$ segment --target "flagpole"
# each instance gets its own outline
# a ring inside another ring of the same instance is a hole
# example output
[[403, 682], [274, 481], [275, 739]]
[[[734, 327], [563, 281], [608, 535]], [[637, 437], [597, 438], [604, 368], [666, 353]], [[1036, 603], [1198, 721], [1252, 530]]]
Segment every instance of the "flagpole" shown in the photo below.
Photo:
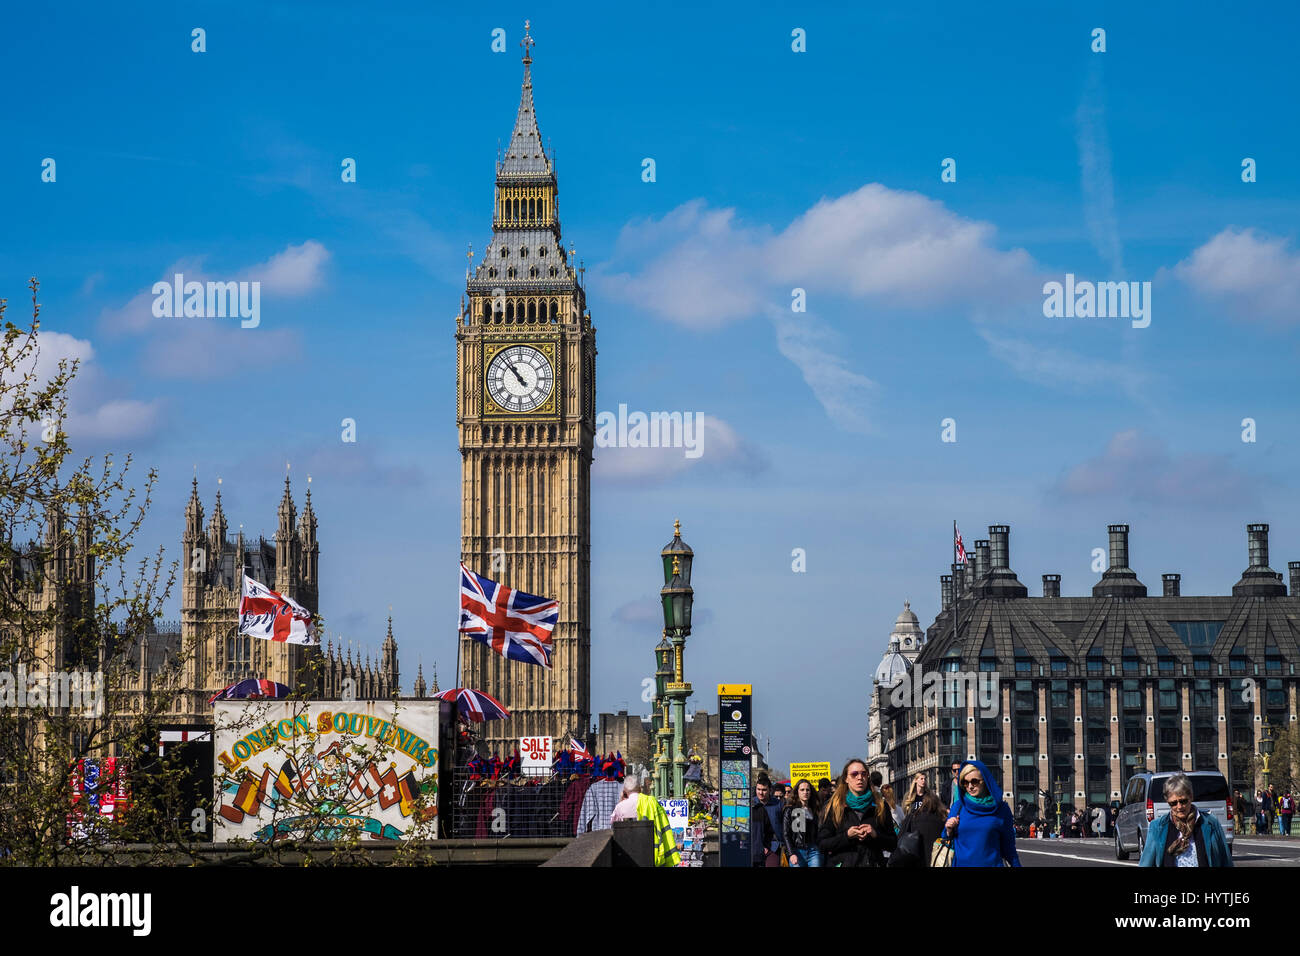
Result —
[[956, 567], [957, 563], [957, 549], [956, 545], [957, 537], [957, 528], [954, 518], [953, 525], [953, 536], [952, 540], [953, 554], [953, 642], [954, 646], [957, 638], [957, 619], [958, 599]]

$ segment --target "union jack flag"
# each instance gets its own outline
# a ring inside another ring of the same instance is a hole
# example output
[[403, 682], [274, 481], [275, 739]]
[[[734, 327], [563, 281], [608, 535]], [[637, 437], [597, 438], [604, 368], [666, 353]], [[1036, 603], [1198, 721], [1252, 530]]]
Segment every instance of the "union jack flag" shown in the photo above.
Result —
[[239, 617], [238, 633], [269, 640], [296, 644], [319, 645], [312, 622], [312, 614], [296, 602], [273, 591], [244, 574]]
[[967, 562], [967, 554], [961, 534], [954, 523], [955, 549], [957, 558], [956, 563], [963, 564]]
[[488, 646], [502, 657], [551, 668], [552, 633], [558, 618], [558, 602], [506, 587], [474, 573], [461, 563], [461, 609], [459, 631]]
[[587, 747], [576, 739], [571, 737], [569, 747], [572, 758], [576, 761], [587, 761], [592, 759]]

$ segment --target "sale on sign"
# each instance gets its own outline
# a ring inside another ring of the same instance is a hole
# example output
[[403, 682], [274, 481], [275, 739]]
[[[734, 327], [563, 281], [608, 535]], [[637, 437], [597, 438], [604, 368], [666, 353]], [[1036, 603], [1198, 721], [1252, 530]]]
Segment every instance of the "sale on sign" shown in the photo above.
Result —
[[521, 769], [525, 771], [532, 770], [542, 770], [549, 771], [552, 765], [553, 755], [553, 738], [549, 737], [520, 737]]

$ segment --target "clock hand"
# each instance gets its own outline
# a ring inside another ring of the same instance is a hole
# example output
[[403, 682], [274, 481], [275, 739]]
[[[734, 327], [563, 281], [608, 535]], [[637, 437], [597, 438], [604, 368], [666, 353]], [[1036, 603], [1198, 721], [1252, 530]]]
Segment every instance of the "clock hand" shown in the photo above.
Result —
[[514, 375], [521, 385], [522, 385], [526, 388], [528, 387], [527, 383], [514, 366], [510, 365], [509, 367]]

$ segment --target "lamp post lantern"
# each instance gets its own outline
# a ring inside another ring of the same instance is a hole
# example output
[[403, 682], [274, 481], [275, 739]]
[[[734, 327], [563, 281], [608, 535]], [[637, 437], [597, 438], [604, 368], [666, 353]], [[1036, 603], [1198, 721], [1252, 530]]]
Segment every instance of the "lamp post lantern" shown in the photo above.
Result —
[[664, 693], [672, 705], [671, 759], [663, 761], [671, 765], [672, 781], [669, 796], [679, 797], [684, 794], [683, 780], [687, 763], [685, 751], [685, 702], [692, 692], [691, 686], [684, 678], [684, 644], [691, 631], [693, 592], [690, 582], [694, 551], [680, 538], [680, 521], [674, 521], [674, 537], [661, 551], [664, 574], [664, 585], [660, 592], [664, 618], [664, 633], [671, 645], [671, 676], [665, 683]]
[[1270, 771], [1269, 764], [1270, 758], [1274, 750], [1274, 744], [1273, 729], [1269, 721], [1266, 717], [1263, 723], [1260, 745], [1260, 753], [1263, 763], [1262, 772], [1264, 789], [1267, 790], [1269, 786]]

